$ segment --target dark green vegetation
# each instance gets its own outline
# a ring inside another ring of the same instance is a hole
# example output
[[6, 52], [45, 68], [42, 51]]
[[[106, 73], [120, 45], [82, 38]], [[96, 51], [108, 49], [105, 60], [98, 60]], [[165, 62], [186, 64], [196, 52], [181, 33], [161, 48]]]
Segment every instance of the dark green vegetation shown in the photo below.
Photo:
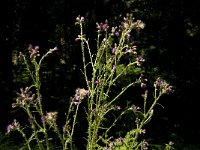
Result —
[[[16, 113], [12, 111], [11, 105], [15, 97], [19, 87], [24, 87], [29, 80], [27, 73], [16, 59], [19, 52], [26, 50], [29, 44], [38, 45], [45, 51], [57, 45], [60, 51], [56, 56], [45, 59], [48, 63], [44, 66], [43, 78], [42, 80], [44, 88], [42, 88], [46, 110], [55, 110], [64, 111], [62, 105], [73, 95], [76, 88], [83, 85], [83, 79], [80, 70], [82, 66], [80, 47], [75, 40], [78, 33], [77, 29], [74, 24], [76, 16], [79, 14], [87, 18], [87, 34], [92, 41], [95, 36], [95, 22], [100, 22], [107, 19], [115, 24], [118, 19], [128, 12], [132, 12], [135, 18], [143, 20], [146, 25], [145, 29], [136, 34], [136, 41], [138, 48], [144, 53], [145, 59], [144, 70], [150, 82], [159, 75], [176, 87], [174, 94], [163, 98], [161, 104], [165, 108], [157, 107], [157, 112], [152, 122], [148, 125], [147, 132], [152, 142], [159, 143], [165, 143], [169, 141], [173, 141], [176, 148], [181, 150], [184, 148], [190, 150], [199, 149], [200, 135], [199, 123], [198, 119], [199, 115], [198, 102], [200, 79], [200, 58], [198, 54], [199, 49], [200, 31], [199, 26], [200, 22], [199, 18], [200, 14], [199, 10], [200, 2], [190, 1], [188, 2], [173, 0], [164, 1], [160, 0], [150, 0], [144, 2], [140, 0], [134, 2], [122, 0], [121, 1], [109, 0], [105, 0], [101, 2], [97, 0], [70, 0], [66, 1], [62, 0], [50, 1], [45, 0], [39, 1], [18, 1], [16, 0], [11, 3], [7, 1], [1, 6], [5, 9], [1, 13], [2, 17], [0, 27], [0, 47], [1, 51], [0, 58], [0, 128], [1, 133], [0, 137], [0, 150], [7, 146], [18, 145], [18, 140], [13, 138], [9, 139], [12, 144], [8, 143], [8, 140], [4, 136], [7, 124], [16, 117], [20, 117], [20, 110]], [[131, 89], [123, 98], [129, 100], [133, 97]], [[123, 82], [127, 79], [122, 80]]]

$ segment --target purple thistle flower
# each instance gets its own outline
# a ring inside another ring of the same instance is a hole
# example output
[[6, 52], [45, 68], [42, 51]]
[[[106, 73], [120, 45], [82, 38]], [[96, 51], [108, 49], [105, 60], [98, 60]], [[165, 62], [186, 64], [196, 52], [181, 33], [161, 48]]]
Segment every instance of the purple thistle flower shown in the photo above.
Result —
[[116, 48], [115, 46], [113, 49], [112, 47], [112, 54], [115, 54]]
[[79, 101], [80, 100], [80, 96], [78, 95], [76, 95], [75, 98], [76, 101]]
[[41, 121], [43, 124], [46, 120], [46, 117], [44, 116], [41, 117]]
[[102, 21], [99, 25], [99, 23], [96, 23], [96, 27], [98, 30], [98, 32], [103, 31], [107, 32], [106, 31], [108, 30], [109, 26], [108, 25], [108, 21], [106, 20], [103, 24]]
[[172, 86], [167, 83], [166, 81], [161, 79], [162, 78], [157, 78], [157, 79], [154, 84], [154, 87], [159, 90], [163, 93], [167, 93], [166, 94], [170, 93], [174, 91]]
[[33, 47], [30, 43], [28, 48], [30, 55], [31, 60], [33, 57], [40, 56], [39, 51], [39, 46], [35, 46], [33, 49]]
[[148, 81], [147, 78], [146, 79], [144, 74], [141, 74], [139, 78], [140, 82], [144, 83]]
[[14, 126], [11, 124], [10, 123], [7, 127], [7, 133], [9, 133], [14, 130]]
[[127, 35], [127, 40], [129, 40], [131, 36], [130, 32], [129, 34], [128, 32], [127, 34], [126, 37]]
[[146, 88], [146, 84], [145, 83], [141, 83], [141, 88], [144, 89]]
[[102, 30], [105, 31], [107, 30], [108, 25], [107, 24], [103, 24], [102, 26]]
[[9, 124], [6, 129], [8, 134], [9, 133], [12, 131], [17, 130], [20, 128], [20, 124], [18, 123], [16, 119], [13, 119], [15, 120], [11, 123], [13, 124]]
[[104, 24], [102, 24], [102, 29], [103, 31], [107, 31], [108, 27], [109, 28], [108, 24], [108, 20], [105, 20]]
[[141, 66], [142, 62], [146, 61], [145, 60], [142, 56], [138, 56], [136, 59], [136, 62], [138, 66]]
[[117, 32], [115, 32], [115, 34], [118, 38], [120, 35], [120, 34], [117, 30]]
[[112, 54], [116, 55], [115, 54], [117, 49], [117, 44], [115, 43], [113, 48], [112, 49]]

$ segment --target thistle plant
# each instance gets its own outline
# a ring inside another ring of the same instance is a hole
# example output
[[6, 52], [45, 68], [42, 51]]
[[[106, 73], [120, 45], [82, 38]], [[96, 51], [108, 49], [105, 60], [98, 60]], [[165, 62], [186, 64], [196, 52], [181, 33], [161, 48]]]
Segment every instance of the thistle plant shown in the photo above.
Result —
[[[74, 139], [75, 126], [78, 121], [77, 119], [79, 108], [83, 106], [87, 117], [87, 137], [80, 137], [86, 139], [86, 147], [83, 149], [92, 150], [96, 149], [103, 150], [103, 149], [112, 150], [147, 149], [149, 144], [147, 140], [141, 138], [141, 135], [146, 133], [144, 126], [149, 122], [154, 114], [154, 109], [162, 95], [172, 92], [173, 88], [166, 81], [159, 78], [154, 82], [154, 100], [152, 104], [148, 101], [149, 92], [148, 94], [147, 78], [141, 73], [138, 77], [133, 77], [134, 80], [124, 84], [120, 91], [115, 91], [115, 88], [119, 86], [120, 79], [126, 75], [127, 70], [137, 70], [142, 67], [142, 64], [145, 60], [138, 50], [132, 34], [134, 30], [138, 31], [143, 29], [146, 25], [140, 20], [135, 20], [131, 14], [127, 14], [124, 18], [120, 25], [114, 27], [110, 27], [108, 21], [96, 23], [97, 35], [95, 50], [91, 49], [89, 40], [84, 32], [84, 26], [85, 18], [80, 16], [76, 17], [76, 23], [74, 23], [80, 27], [80, 33], [76, 39], [80, 44], [82, 52], [83, 67], [82, 71], [85, 81], [85, 87], [76, 89], [73, 97], [71, 97], [69, 105], [66, 109], [66, 116], [65, 121], [62, 127], [58, 126], [57, 121], [59, 113], [56, 111], [45, 112], [43, 105], [41, 90], [41, 68], [44, 58], [58, 50], [57, 47], [51, 49], [41, 57], [38, 46], [33, 47], [31, 44], [29, 47], [29, 57], [25, 56], [21, 51], [18, 58], [22, 59], [32, 80], [32, 84], [24, 88], [21, 88], [19, 93], [17, 93], [18, 96], [12, 106], [14, 108], [18, 107], [23, 109], [27, 115], [29, 124], [24, 127], [15, 119], [12, 123], [7, 126], [7, 131], [8, 135], [12, 131], [17, 131], [21, 134], [25, 141], [25, 144], [29, 150], [32, 150], [32, 145], [37, 144], [37, 149], [42, 150], [48, 150], [52, 149], [51, 144], [51, 135], [52, 131], [56, 134], [61, 146], [58, 148], [65, 150], [69, 149], [74, 150]], [[120, 97], [131, 87], [140, 85], [144, 92], [141, 97], [143, 97], [143, 106], [132, 105], [122, 109], [119, 103]], [[123, 115], [130, 112], [134, 114], [136, 119], [132, 124], [132, 129], [126, 133], [125, 137], [114, 138], [109, 135], [110, 131], [118, 122]], [[110, 115], [114, 115], [114, 121], [108, 121], [106, 117]], [[123, 64], [121, 60], [128, 57], [128, 63]], [[116, 116], [113, 111], [121, 112]], [[84, 100], [87, 105], [80, 105]], [[171, 145], [166, 145], [167, 149], [171, 148]], [[30, 135], [28, 131], [32, 131]]]
[[[141, 96], [143, 96], [144, 104], [142, 109], [139, 107], [134, 105], [128, 109], [131, 111], [137, 116], [135, 120], [135, 123], [132, 124], [136, 126], [129, 132], [127, 132], [126, 136], [123, 138], [116, 139], [113, 141], [111, 143], [107, 148], [110, 149], [121, 150], [132, 149], [137, 150], [141, 149], [143, 150], [147, 150], [149, 145], [148, 141], [144, 139], [141, 140], [141, 136], [146, 133], [146, 131], [144, 127], [152, 118], [154, 114], [154, 109], [157, 104], [159, 104], [158, 101], [163, 94], [168, 94], [172, 92], [173, 92], [173, 87], [169, 85], [166, 81], [161, 79], [162, 78], [157, 78], [155, 82], [154, 83], [154, 91], [153, 96], [154, 100], [152, 104], [147, 108], [147, 102], [148, 94], [148, 90], [145, 88], [145, 91], [143, 95]], [[172, 144], [173, 146], [173, 142], [168, 142], [170, 143], [165, 145], [165, 149], [173, 149]], [[145, 80], [141, 80], [141, 86], [142, 87], [144, 88], [144, 84], [142, 81], [144, 81]]]
[[[39, 46], [35, 46], [29, 45], [28, 49], [29, 51], [29, 57], [26, 57], [21, 51], [19, 54], [19, 59], [23, 61], [30, 76], [33, 84], [24, 88], [20, 88], [20, 92], [16, 94], [18, 95], [15, 101], [12, 105], [12, 108], [22, 108], [25, 112], [28, 117], [28, 121], [30, 126], [26, 125], [25, 127], [21, 126], [19, 122], [15, 118], [12, 123], [7, 126], [7, 135], [12, 131], [17, 131], [21, 134], [25, 141], [25, 144], [29, 150], [31, 150], [35, 142], [37, 143], [37, 149], [42, 150], [47, 149], [47, 150], [51, 149], [50, 139], [51, 139], [50, 135], [50, 131], [55, 132], [58, 136], [58, 140], [59, 138], [63, 150], [68, 149], [70, 144], [72, 149], [73, 146], [72, 143], [72, 139], [78, 111], [79, 105], [84, 98], [88, 95], [88, 91], [84, 89], [78, 88], [76, 89], [74, 97], [71, 98], [70, 105], [67, 109], [66, 117], [66, 121], [62, 128], [57, 126], [58, 111], [46, 112], [43, 109], [43, 104], [41, 90], [41, 84], [40, 79], [41, 75], [40, 73], [42, 63], [44, 59], [50, 54], [58, 50], [57, 47], [51, 49], [45, 54], [40, 58]], [[69, 118], [70, 115], [74, 115], [73, 119]], [[31, 135], [27, 134], [27, 131], [31, 131]], [[75, 109], [75, 114], [72, 114], [74, 109]]]
[[[46, 149], [49, 149], [49, 142], [47, 130], [47, 125], [45, 121], [43, 119], [45, 115], [43, 110], [42, 103], [41, 87], [40, 76], [40, 70], [42, 62], [46, 56], [47, 57], [50, 54], [57, 50], [57, 48], [50, 49], [46, 54], [41, 57], [39, 61], [37, 61], [37, 59], [40, 55], [39, 50], [39, 46], [34, 47], [30, 44], [28, 48], [29, 52], [29, 58], [27, 59], [25, 55], [21, 52], [19, 54], [19, 59], [23, 60], [26, 66], [26, 68], [32, 80], [32, 85], [26, 87], [25, 89], [23, 88], [20, 89], [20, 93], [17, 93], [18, 97], [16, 98], [16, 102], [12, 104], [12, 108], [18, 107], [22, 108], [26, 113], [28, 115], [28, 119], [32, 130], [32, 134], [28, 139], [25, 135], [25, 131], [24, 133], [25, 128], [19, 128], [21, 127], [16, 128], [22, 135], [24, 138], [28, 147], [29, 150], [30, 148], [30, 143], [32, 140], [36, 140], [39, 149], [44, 149], [44, 144], [42, 144], [41, 139], [41, 132], [44, 136], [46, 147]], [[35, 91], [37, 93], [33, 93], [31, 90]]]
[[[143, 127], [150, 120], [153, 115], [153, 110], [159, 99], [163, 94], [167, 93], [172, 91], [172, 87], [168, 85], [165, 81], [160, 79], [156, 80], [155, 85], [154, 101], [150, 108], [146, 107], [148, 92], [146, 89], [144, 96], [143, 94], [144, 102], [143, 111], [139, 111], [135, 105], [122, 111], [120, 115], [108, 126], [104, 126], [104, 122], [106, 118], [106, 115], [110, 114], [117, 107], [116, 104], [117, 101], [124, 92], [130, 87], [136, 85], [140, 83], [143, 89], [146, 85], [145, 80], [142, 75], [137, 79], [133, 82], [129, 83], [123, 87], [120, 92], [113, 96], [111, 96], [113, 87], [116, 86], [117, 82], [125, 73], [129, 68], [136, 68], [140, 67], [145, 60], [138, 51], [134, 41], [132, 40], [131, 36], [132, 30], [140, 30], [144, 28], [145, 24], [140, 20], [135, 20], [131, 14], [127, 14], [120, 26], [110, 27], [107, 20], [103, 23], [96, 23], [97, 31], [96, 53], [94, 55], [90, 47], [89, 39], [86, 36], [83, 31], [85, 18], [80, 16], [76, 17], [76, 23], [80, 28], [80, 33], [76, 40], [80, 40], [81, 44], [83, 64], [83, 74], [85, 78], [86, 84], [90, 94], [87, 101], [87, 106], [86, 110], [87, 115], [88, 127], [87, 134], [88, 132], [87, 143], [87, 150], [100, 149], [104, 149], [97, 143], [102, 142], [107, 146], [103, 148], [114, 149], [108, 146], [111, 139], [108, 135], [109, 130], [113, 127], [123, 114], [130, 110], [136, 113], [140, 112], [143, 118], [136, 118], [135, 125], [136, 123], [136, 128], [127, 133], [127, 134], [123, 141], [125, 148], [130, 149], [137, 149], [141, 148], [144, 149], [149, 144], [144, 140], [140, 142], [138, 139], [140, 134], [145, 133]], [[121, 64], [121, 59], [125, 56], [130, 56], [129, 63], [120, 71], [116, 71]], [[89, 60], [85, 60], [88, 55]]]

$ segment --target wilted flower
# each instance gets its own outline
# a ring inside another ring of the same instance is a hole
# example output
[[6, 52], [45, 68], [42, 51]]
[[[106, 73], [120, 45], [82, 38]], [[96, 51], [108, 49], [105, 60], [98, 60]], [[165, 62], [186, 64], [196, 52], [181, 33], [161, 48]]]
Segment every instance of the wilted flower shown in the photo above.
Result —
[[20, 59], [24, 59], [24, 54], [21, 52], [19, 52], [18, 58]]
[[82, 99], [84, 99], [87, 95], [88, 97], [89, 91], [84, 89], [85, 88], [78, 88], [76, 91], [76, 95], [79, 95], [81, 100]]
[[58, 112], [48, 112], [45, 117], [45, 120], [49, 123], [55, 123], [56, 121]]
[[134, 23], [134, 19], [132, 14], [127, 13], [126, 16], [125, 18], [124, 16], [124, 22], [122, 22], [122, 25], [124, 29], [131, 29], [133, 27]]
[[29, 105], [36, 102], [36, 96], [34, 93], [33, 95], [31, 91], [27, 91], [30, 89], [28, 87], [24, 88], [26, 89], [20, 88], [20, 93], [17, 93], [18, 96], [16, 100], [16, 101], [17, 102], [12, 104], [12, 108], [15, 108], [16, 106], [20, 106], [24, 107], [25, 105]]
[[141, 20], [137, 20], [135, 23], [135, 27], [139, 29], [144, 29], [145, 25]]
[[135, 28], [136, 29], [142, 29], [146, 26], [145, 25], [141, 20], [136, 20], [136, 22], [134, 17], [133, 19], [133, 14], [128, 14], [128, 12], [125, 18], [124, 16], [124, 21], [122, 23], [122, 28], [128, 31], [130, 31]]
[[70, 125], [64, 125], [63, 127], [63, 131], [64, 133], [71, 130], [71, 129]]
[[157, 79], [154, 84], [154, 87], [162, 93], [164, 94], [165, 92], [167, 94], [173, 92], [173, 87], [169, 85], [166, 81], [160, 78], [157, 78]]
[[81, 103], [81, 99], [82, 100], [88, 96], [90, 92], [89, 91], [84, 89], [85, 88], [77, 88], [76, 91], [75, 95], [73, 100], [75, 105], [78, 105], [76, 104]]

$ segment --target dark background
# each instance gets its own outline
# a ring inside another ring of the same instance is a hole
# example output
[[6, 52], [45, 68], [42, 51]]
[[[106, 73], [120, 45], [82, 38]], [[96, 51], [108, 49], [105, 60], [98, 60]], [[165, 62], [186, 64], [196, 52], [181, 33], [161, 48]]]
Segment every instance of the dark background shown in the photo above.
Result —
[[47, 63], [44, 69], [44, 75], [43, 84], [45, 88], [43, 90], [45, 99], [48, 99], [48, 103], [45, 107], [50, 110], [55, 109], [63, 110], [60, 107], [64, 101], [74, 94], [74, 90], [84, 82], [80, 72], [82, 66], [80, 46], [75, 41], [79, 31], [74, 24], [76, 18], [79, 14], [86, 17], [86, 32], [91, 39], [95, 37], [95, 23], [103, 21], [107, 19], [114, 23], [119, 20], [128, 12], [132, 13], [136, 19], [140, 19], [144, 21], [146, 25], [138, 37], [138, 46], [144, 53], [146, 61], [144, 65], [148, 78], [152, 79], [157, 76], [161, 76], [175, 87], [175, 91], [172, 95], [164, 97], [161, 103], [165, 109], [159, 109], [151, 127], [154, 132], [150, 133], [155, 137], [162, 137], [161, 132], [170, 136], [176, 134], [175, 140], [181, 141], [185, 144], [199, 144], [200, 140], [199, 106], [200, 66], [200, 59], [199, 55], [200, 45], [200, 8], [200, 1], [160, 0], [153, 0], [145, 1], [139, 0], [134, 2], [121, 0], [80, 0], [82, 1], [74, 0], [46, 0], [34, 1], [30, 0], [24, 1], [14, 0], [16, 1], [5, 1], [1, 6], [0, 41], [0, 132], [5, 132], [6, 126], [14, 117], [12, 111], [11, 105], [15, 97], [15, 93], [21, 87], [25, 86], [29, 80], [26, 77], [26, 73], [17, 65], [16, 58], [19, 51], [25, 51], [29, 44], [39, 45], [42, 52], [44, 52], [51, 48], [58, 46], [59, 52], [46, 60], [52, 63]]

